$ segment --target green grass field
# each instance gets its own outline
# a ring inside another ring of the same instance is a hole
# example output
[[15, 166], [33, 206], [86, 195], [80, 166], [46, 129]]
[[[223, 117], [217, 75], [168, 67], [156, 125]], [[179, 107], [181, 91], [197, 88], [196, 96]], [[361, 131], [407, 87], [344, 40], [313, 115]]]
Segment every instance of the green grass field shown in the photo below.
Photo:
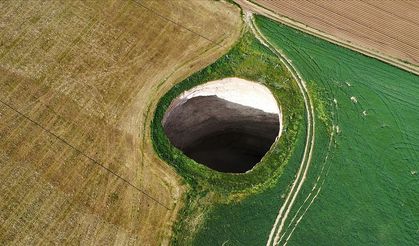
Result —
[[[308, 83], [311, 91], [319, 101], [324, 102], [322, 107], [315, 100], [317, 117], [323, 110], [332, 122], [335, 130], [335, 137], [331, 139], [326, 125], [322, 124], [320, 118], [316, 118], [316, 138], [313, 160], [307, 179], [286, 222], [285, 235], [280, 243], [290, 235], [289, 245], [416, 245], [419, 240], [419, 149], [419, 77], [382, 62], [309, 35], [262, 17], [257, 16], [256, 23], [266, 37], [291, 60], [294, 66]], [[265, 245], [283, 199], [282, 197], [296, 172], [304, 143], [304, 131], [300, 131], [294, 154], [275, 187], [246, 199], [237, 204], [219, 205], [207, 216], [207, 220], [197, 236], [195, 243], [201, 245]]]

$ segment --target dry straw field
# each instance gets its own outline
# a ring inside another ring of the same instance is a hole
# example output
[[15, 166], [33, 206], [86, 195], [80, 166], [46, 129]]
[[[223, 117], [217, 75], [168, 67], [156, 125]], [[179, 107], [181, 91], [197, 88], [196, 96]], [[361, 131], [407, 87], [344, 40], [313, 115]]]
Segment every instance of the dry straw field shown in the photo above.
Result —
[[183, 189], [180, 179], [170, 167], [156, 157], [149, 139], [149, 125], [156, 102], [173, 84], [212, 62], [228, 50], [240, 34], [241, 22], [238, 7], [223, 2], [197, 1], [115, 1], [0, 1], [0, 244], [140, 244], [162, 244], [170, 238], [172, 223], [181, 205]]
[[[419, 38], [419, 1], [370, 0], [362, 1], [358, 0], [336, 1], [326, 1], [306, 0], [302, 1], [288, 0], [275, 1], [269, 0], [255, 0], [256, 4], [272, 11], [281, 16], [285, 16], [285, 19], [279, 20], [287, 24], [296, 24], [298, 29], [307, 29], [311, 33], [323, 38], [335, 40], [360, 51], [373, 53], [377, 58], [382, 59], [407, 69], [414, 70], [419, 74], [419, 44], [417, 41]], [[262, 14], [266, 14], [261, 9], [257, 10], [257, 6], [253, 5], [246, 0], [235, 0], [244, 7], [250, 8]], [[276, 19], [271, 14], [267, 16]]]

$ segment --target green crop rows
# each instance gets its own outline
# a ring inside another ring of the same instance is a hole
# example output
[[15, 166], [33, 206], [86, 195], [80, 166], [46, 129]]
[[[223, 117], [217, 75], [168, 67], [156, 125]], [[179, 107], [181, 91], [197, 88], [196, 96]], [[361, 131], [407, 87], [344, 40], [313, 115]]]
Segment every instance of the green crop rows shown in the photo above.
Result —
[[[287, 245], [415, 245], [419, 240], [419, 77], [377, 60], [338, 46], [262, 17], [257, 16], [256, 23], [266, 37], [289, 58], [319, 99], [324, 102], [323, 106], [316, 105], [316, 139], [312, 166], [307, 179], [286, 223], [285, 238], [293, 232]], [[278, 180], [277, 186], [246, 199], [237, 204], [218, 206], [210, 215], [196, 238], [196, 244], [253, 245], [265, 245], [282, 201], [281, 197], [295, 172], [299, 160], [293, 157], [300, 155], [302, 147], [298, 147], [283, 174]], [[331, 138], [329, 128], [322, 124], [319, 116], [325, 112], [332, 121], [335, 135]], [[297, 146], [302, 146], [300, 138]], [[296, 221], [302, 218], [297, 227]], [[318, 190], [318, 196], [313, 199]]]

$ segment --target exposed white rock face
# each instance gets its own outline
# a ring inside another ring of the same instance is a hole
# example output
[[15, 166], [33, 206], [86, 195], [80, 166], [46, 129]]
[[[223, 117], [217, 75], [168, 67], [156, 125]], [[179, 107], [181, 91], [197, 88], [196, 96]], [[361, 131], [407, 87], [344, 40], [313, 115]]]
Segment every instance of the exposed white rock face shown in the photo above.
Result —
[[280, 112], [278, 106], [274, 97], [268, 88], [258, 83], [234, 77], [232, 78], [226, 78], [219, 80], [210, 82], [200, 85], [182, 93], [179, 99], [188, 99], [199, 96], [209, 96], [214, 95], [225, 100], [245, 106], [251, 107], [262, 110], [269, 113], [279, 114]]

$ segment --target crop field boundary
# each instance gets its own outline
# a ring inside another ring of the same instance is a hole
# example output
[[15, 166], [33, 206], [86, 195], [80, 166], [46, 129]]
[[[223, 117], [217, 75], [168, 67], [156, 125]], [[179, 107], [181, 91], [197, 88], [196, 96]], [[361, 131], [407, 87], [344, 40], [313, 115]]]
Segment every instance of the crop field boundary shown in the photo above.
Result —
[[354, 50], [363, 54], [370, 57], [375, 58], [399, 68], [403, 69], [419, 76], [419, 67], [413, 64], [407, 63], [401, 60], [381, 53], [372, 51], [369, 49], [359, 45], [354, 44], [339, 38], [332, 35], [327, 34], [319, 30], [312, 28], [308, 26], [303, 23], [296, 21], [287, 17], [276, 13], [271, 10], [264, 7], [251, 1], [245, 0], [233, 0], [242, 7], [243, 10], [247, 10], [267, 17], [277, 21], [291, 27], [304, 32], [323, 39], [338, 45]]

